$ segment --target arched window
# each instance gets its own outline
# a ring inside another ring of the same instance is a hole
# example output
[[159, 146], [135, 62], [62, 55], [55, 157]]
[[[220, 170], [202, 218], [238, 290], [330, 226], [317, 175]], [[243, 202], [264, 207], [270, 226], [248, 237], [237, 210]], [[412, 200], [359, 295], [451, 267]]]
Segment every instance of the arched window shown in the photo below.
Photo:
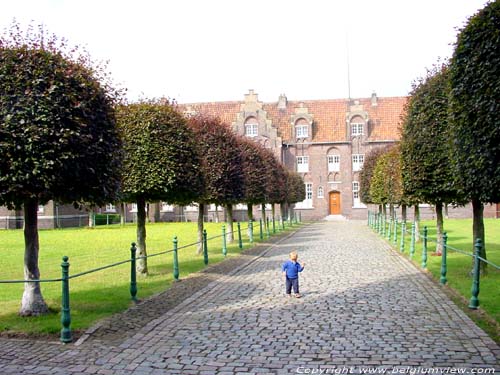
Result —
[[245, 122], [245, 135], [248, 137], [254, 137], [258, 136], [258, 124], [257, 119], [253, 118], [255, 117], [249, 117]]
[[320, 198], [324, 198], [324, 191], [322, 186], [319, 186], [318, 189], [317, 197]]
[[308, 138], [309, 136], [309, 125], [307, 121], [303, 118], [301, 118], [296, 121], [295, 126], [295, 132], [296, 138]]
[[361, 116], [356, 116], [351, 119], [351, 135], [354, 136], [360, 136], [364, 134], [364, 126], [365, 122]]

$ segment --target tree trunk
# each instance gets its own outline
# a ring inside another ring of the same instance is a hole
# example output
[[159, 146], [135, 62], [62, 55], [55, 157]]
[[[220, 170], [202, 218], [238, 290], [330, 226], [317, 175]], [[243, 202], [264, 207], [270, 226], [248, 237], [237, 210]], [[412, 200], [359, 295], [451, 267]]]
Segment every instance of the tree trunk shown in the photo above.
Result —
[[232, 243], [234, 239], [233, 230], [233, 208], [231, 204], [227, 204], [226, 206], [227, 220], [227, 225], [226, 238], [228, 243]]
[[[141, 198], [137, 198], [137, 246], [136, 257], [138, 258], [143, 256], [147, 256], [146, 245], [146, 203], [144, 197], [139, 197]], [[137, 273], [140, 275], [146, 276], [148, 272], [147, 265], [147, 258], [140, 258], [142, 259], [137, 259], [136, 266]]]
[[448, 206], [448, 204], [445, 204], [444, 207], [444, 214], [446, 219], [450, 218], [449, 217]]
[[197, 255], [201, 255], [203, 251], [203, 240], [204, 220], [204, 212], [205, 204], [201, 203], [199, 203], [198, 217], [197, 224], [198, 238]]
[[218, 205], [215, 205], [215, 222], [218, 223], [219, 223], [219, 218]]
[[[248, 220], [249, 222], [254, 220], [253, 213], [253, 204], [249, 203], [247, 203], [247, 212]], [[247, 233], [250, 238], [250, 225], [248, 225]]]
[[[484, 205], [478, 199], [472, 199], [473, 213], [473, 251], [475, 251], [474, 245], [477, 238], [481, 239], [483, 245], [479, 255], [486, 260], [485, 239], [485, 234], [484, 223], [483, 219]], [[481, 272], [486, 271], [487, 263], [480, 261], [481, 268]]]
[[406, 222], [407, 218], [407, 207], [404, 203], [401, 207], [401, 211], [402, 219], [403, 222]]
[[267, 232], [267, 224], [265, 208], [265, 204], [261, 204], [261, 216], [263, 224], [263, 230], [266, 234]]
[[93, 228], [94, 226], [94, 212], [93, 208], [89, 208], [88, 225], [89, 228]]
[[[37, 222], [38, 202], [35, 198], [24, 201], [24, 237], [25, 243], [24, 266], [24, 280], [36, 280], [40, 279], [40, 274], [38, 265], [39, 243]], [[36, 316], [48, 313], [48, 307], [42, 296], [39, 282], [25, 282], [24, 289], [19, 315], [24, 316]]]
[[153, 222], [158, 223], [156, 222], [160, 222], [160, 215], [161, 217], [160, 210], [161, 202], [157, 202], [153, 204], [154, 214], [154, 218]]
[[273, 202], [272, 207], [272, 219], [276, 220], [275, 219], [275, 205]]
[[414, 207], [414, 213], [415, 231], [415, 241], [419, 242], [420, 240], [420, 215], [419, 204], [416, 204]]
[[379, 205], [378, 208], [380, 215], [382, 212], [382, 205]]
[[442, 251], [443, 247], [442, 248], [443, 234], [443, 204], [438, 202], [435, 206], [437, 223], [437, 235], [436, 254], [438, 255], [442, 255]]
[[383, 204], [382, 207], [382, 211], [384, 219], [385, 221], [387, 217], [387, 209], [386, 204]]
[[120, 222], [121, 226], [124, 226], [126, 222], [126, 205], [125, 203], [121, 203], [120, 206], [121, 213], [120, 218]]
[[286, 219], [286, 215], [287, 209], [286, 210], [287, 205], [288, 204], [284, 202], [280, 204], [280, 209], [282, 221], [284, 221]]

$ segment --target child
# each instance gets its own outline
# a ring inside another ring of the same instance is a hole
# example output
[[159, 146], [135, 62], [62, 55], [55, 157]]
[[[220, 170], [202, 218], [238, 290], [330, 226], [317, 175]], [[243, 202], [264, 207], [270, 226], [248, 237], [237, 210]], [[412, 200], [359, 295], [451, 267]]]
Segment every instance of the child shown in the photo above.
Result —
[[289, 254], [290, 259], [282, 265], [283, 276], [284, 276], [286, 283], [286, 295], [290, 298], [292, 287], [294, 291], [296, 298], [300, 298], [299, 289], [298, 273], [303, 271], [305, 264], [303, 261], [302, 265], [297, 262], [298, 256], [297, 252], [293, 251]]

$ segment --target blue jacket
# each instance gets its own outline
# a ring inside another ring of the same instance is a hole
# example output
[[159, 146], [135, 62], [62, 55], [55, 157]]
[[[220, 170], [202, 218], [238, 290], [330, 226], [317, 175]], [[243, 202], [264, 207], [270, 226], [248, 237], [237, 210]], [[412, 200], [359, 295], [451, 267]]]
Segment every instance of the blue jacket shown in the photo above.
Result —
[[293, 279], [298, 278], [298, 273], [303, 271], [304, 267], [302, 267], [299, 263], [289, 260], [283, 264], [282, 267], [282, 271], [286, 273], [286, 277], [290, 279]]

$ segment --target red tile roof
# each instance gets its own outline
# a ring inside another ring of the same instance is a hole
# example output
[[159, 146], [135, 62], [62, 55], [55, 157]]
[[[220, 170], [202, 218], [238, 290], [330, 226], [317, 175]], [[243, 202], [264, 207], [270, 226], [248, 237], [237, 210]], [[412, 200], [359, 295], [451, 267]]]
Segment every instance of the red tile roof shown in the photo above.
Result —
[[[271, 120], [273, 126], [278, 128], [278, 133], [285, 142], [292, 141], [293, 133], [291, 120], [295, 113], [295, 109], [303, 105], [314, 120], [313, 142], [346, 141], [346, 116], [349, 110], [349, 103], [347, 99], [288, 101], [285, 109], [278, 109], [278, 102], [262, 103], [263, 110], [267, 111], [267, 118]], [[401, 116], [408, 97], [379, 97], [376, 106], [372, 106], [370, 98], [355, 99], [362, 106], [362, 110], [367, 112], [371, 131], [369, 140], [373, 141], [388, 140], [396, 140], [400, 138], [400, 130]], [[242, 109], [243, 101], [235, 101], [231, 102], [215, 102], [184, 104], [177, 105], [181, 111], [192, 111], [218, 117], [230, 125], [236, 120], [238, 114]]]

